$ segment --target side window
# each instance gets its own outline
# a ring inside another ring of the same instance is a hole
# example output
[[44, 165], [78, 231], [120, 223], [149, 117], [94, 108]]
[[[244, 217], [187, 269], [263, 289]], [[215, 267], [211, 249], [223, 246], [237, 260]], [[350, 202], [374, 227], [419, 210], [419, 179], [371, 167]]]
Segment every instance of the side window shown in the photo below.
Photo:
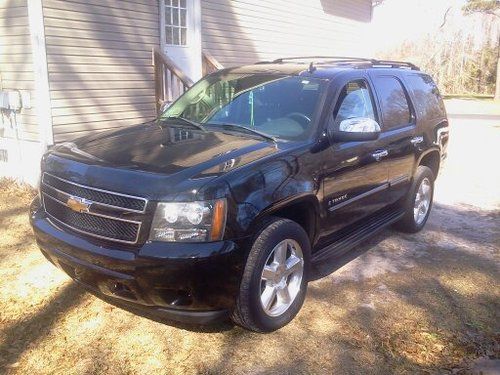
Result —
[[405, 92], [400, 81], [394, 77], [388, 76], [380, 76], [375, 78], [374, 83], [380, 102], [384, 129], [386, 130], [407, 125], [412, 121], [409, 105]]
[[374, 108], [369, 89], [365, 81], [361, 80], [357, 80], [348, 83], [343, 88], [334, 111], [334, 121], [337, 123], [349, 118], [354, 118], [363, 117], [375, 120]]
[[411, 74], [406, 78], [413, 92], [417, 109], [420, 116], [426, 119], [433, 119], [445, 117], [445, 108], [439, 91], [436, 85], [430, 76], [423, 74]]

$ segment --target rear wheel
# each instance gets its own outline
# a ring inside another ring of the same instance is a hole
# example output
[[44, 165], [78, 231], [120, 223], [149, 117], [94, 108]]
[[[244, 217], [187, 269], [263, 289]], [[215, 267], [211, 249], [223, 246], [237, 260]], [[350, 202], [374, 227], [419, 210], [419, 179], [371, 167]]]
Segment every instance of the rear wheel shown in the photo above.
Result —
[[274, 218], [258, 234], [254, 242], [247, 260], [236, 307], [232, 314], [232, 319], [238, 324], [250, 330], [261, 332], [269, 332], [281, 328], [292, 320], [301, 308], [306, 294], [310, 248], [308, 236], [302, 227], [289, 219]]
[[430, 213], [432, 207], [434, 187], [434, 176], [430, 168], [423, 166], [419, 166], [417, 169], [412, 186], [406, 198], [404, 205], [405, 213], [401, 221], [396, 224], [396, 227], [402, 231], [410, 233], [415, 233], [421, 230], [425, 225]]

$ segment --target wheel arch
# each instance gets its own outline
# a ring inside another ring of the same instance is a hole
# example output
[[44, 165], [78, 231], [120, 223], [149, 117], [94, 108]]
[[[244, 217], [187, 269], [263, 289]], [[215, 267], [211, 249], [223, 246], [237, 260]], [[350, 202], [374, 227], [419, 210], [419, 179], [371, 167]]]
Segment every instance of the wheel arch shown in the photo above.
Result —
[[434, 179], [436, 179], [438, 175], [440, 168], [441, 160], [441, 156], [440, 152], [438, 148], [432, 148], [421, 154], [415, 166], [415, 172], [417, 167], [422, 165], [430, 168], [434, 175]]
[[265, 221], [266, 218], [273, 216], [289, 219], [297, 223], [304, 229], [308, 236], [312, 246], [317, 233], [317, 229], [319, 210], [319, 203], [317, 197], [312, 194], [304, 194], [302, 195], [271, 204], [260, 212], [253, 220], [251, 227]]

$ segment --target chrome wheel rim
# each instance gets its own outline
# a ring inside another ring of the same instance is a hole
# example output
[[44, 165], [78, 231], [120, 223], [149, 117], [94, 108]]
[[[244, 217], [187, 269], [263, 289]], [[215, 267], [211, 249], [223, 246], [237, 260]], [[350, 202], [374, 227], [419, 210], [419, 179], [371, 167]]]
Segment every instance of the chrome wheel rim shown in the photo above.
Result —
[[417, 191], [414, 204], [414, 219], [416, 224], [419, 225], [424, 221], [428, 213], [431, 201], [431, 197], [432, 189], [430, 180], [426, 176], [422, 181]]
[[261, 293], [260, 297], [261, 305], [265, 313], [272, 317], [280, 316], [287, 311], [294, 301], [299, 293], [304, 271], [304, 262], [302, 249], [296, 241], [291, 239], [286, 239], [277, 244], [270, 253], [267, 259], [261, 274]]

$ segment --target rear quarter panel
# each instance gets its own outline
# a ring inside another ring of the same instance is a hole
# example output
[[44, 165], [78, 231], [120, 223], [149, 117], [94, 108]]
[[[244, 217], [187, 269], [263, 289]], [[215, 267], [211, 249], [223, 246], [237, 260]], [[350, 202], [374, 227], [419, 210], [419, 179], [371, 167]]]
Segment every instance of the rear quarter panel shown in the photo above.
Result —
[[441, 162], [446, 158], [447, 148], [449, 137], [449, 124], [443, 100], [436, 85], [431, 76], [422, 72], [414, 71], [406, 72], [402, 77], [408, 90], [416, 112], [418, 132], [423, 135], [424, 141], [418, 149], [416, 168], [424, 156], [431, 152], [439, 152], [440, 156]]

